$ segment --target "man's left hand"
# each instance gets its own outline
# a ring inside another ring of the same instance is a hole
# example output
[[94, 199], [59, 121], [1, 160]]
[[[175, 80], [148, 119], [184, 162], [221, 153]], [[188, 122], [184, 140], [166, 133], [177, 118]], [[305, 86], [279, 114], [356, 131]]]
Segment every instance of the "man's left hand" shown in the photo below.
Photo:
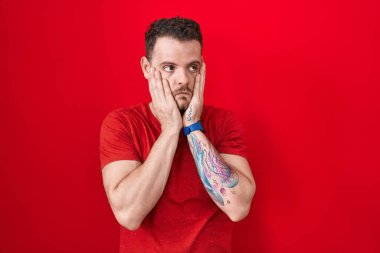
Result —
[[195, 123], [201, 119], [201, 116], [203, 108], [204, 86], [205, 88], [206, 67], [204, 62], [202, 60], [202, 66], [200, 70], [200, 73], [196, 75], [193, 94], [192, 98], [189, 105], [187, 109], [183, 115], [183, 126], [186, 127]]

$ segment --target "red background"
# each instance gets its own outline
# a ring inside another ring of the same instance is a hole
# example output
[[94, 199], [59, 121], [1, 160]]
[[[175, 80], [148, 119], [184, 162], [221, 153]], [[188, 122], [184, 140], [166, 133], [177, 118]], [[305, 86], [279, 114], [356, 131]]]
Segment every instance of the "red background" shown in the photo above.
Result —
[[221, 2], [207, 3], [200, 1], [137, 1], [132, 4], [124, 1], [4, 1], [0, 2], [0, 122], [1, 158], [0, 194], [0, 252], [118, 252], [118, 225], [108, 204], [102, 184], [98, 154], [100, 124], [107, 113], [115, 108], [129, 106], [149, 99], [147, 84], [140, 70], [139, 61], [144, 52], [144, 32], [150, 22], [160, 17], [185, 16], [197, 20], [201, 25], [204, 37], [204, 55], [208, 70], [205, 95], [205, 102], [236, 111], [247, 131], [251, 167], [257, 183], [257, 190], [249, 217], [236, 225], [233, 241], [233, 252], [380, 252], [380, 173], [379, 144], [380, 140], [379, 97], [379, 7], [376, 1], [278, 1], [233, 1], [230, 6]]

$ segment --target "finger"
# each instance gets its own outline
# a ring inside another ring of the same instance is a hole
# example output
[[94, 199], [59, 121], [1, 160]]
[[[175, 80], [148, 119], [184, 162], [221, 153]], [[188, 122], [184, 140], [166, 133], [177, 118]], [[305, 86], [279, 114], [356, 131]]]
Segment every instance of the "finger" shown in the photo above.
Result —
[[169, 100], [174, 100], [173, 94], [172, 94], [169, 83], [167, 79], [163, 79], [163, 86], [165, 95], [165, 99], [168, 101]]
[[159, 71], [154, 68], [153, 69], [153, 76], [152, 89], [155, 97], [157, 101], [164, 101], [165, 99], [164, 93], [163, 91], [162, 82]]
[[152, 78], [153, 80], [152, 75], [152, 69], [154, 68], [150, 67], [148, 73], [148, 85], [150, 94], [152, 95], [152, 80], [153, 82]]
[[153, 68], [151, 65], [148, 70], [148, 78], [149, 80], [152, 76]]
[[193, 97], [197, 97], [199, 100], [200, 96], [200, 87], [201, 75], [199, 74], [197, 74], [195, 78], [195, 82], [194, 86]]
[[165, 100], [165, 92], [164, 92], [162, 76], [160, 71], [156, 70], [156, 74], [157, 86], [156, 85], [157, 89], [157, 93], [160, 99]]
[[206, 66], [204, 62], [203, 61], [203, 65], [201, 69], [201, 74], [200, 89], [200, 93], [202, 101], [203, 101], [204, 91], [205, 86], [206, 72]]
[[152, 81], [149, 77], [148, 82], [149, 93], [152, 95]]
[[152, 99], [152, 101], [156, 102], [159, 98], [158, 97], [156, 86], [156, 81], [157, 83], [156, 78], [154, 73], [156, 68], [152, 67], [150, 76], [149, 83], [150, 92]]

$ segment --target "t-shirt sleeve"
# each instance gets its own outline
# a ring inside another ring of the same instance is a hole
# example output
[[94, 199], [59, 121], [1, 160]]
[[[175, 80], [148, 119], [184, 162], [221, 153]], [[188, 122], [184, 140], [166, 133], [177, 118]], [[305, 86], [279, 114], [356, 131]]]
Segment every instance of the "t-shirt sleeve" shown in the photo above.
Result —
[[112, 111], [107, 115], [103, 121], [101, 128], [100, 135], [100, 158], [101, 168], [111, 162], [119, 160], [140, 160], [139, 155], [133, 140], [130, 127], [126, 124], [118, 111]]
[[220, 135], [218, 143], [216, 147], [219, 153], [238, 155], [248, 159], [247, 154], [247, 148], [245, 138], [245, 133], [243, 127], [241, 123], [234, 113], [228, 111], [224, 120], [219, 127], [220, 131]]

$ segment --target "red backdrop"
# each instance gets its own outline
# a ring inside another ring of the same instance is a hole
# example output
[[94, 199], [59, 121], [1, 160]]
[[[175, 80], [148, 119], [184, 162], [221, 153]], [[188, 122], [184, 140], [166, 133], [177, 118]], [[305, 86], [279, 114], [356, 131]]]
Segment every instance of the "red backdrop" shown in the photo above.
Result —
[[147, 84], [140, 70], [139, 61], [144, 52], [144, 32], [149, 23], [157, 18], [178, 15], [193, 18], [201, 24], [204, 37], [204, 55], [208, 70], [205, 95], [205, 102], [236, 111], [246, 129], [250, 153], [250, 163], [258, 186], [250, 215], [236, 226], [233, 239], [233, 252], [380, 252], [380, 175], [379, 144], [380, 140], [379, 71], [379, 7], [376, 1], [303, 1], [299, 0], [235, 1], [229, 5], [221, 3], [204, 3], [200, 1], [138, 1], [131, 4], [124, 1], [5, 1], [0, 1], [0, 111], [1, 169], [0, 181], [1, 207], [0, 252], [118, 252], [118, 225], [108, 204], [102, 184], [98, 154], [100, 124], [107, 113], [115, 108], [129, 106], [149, 98]]

